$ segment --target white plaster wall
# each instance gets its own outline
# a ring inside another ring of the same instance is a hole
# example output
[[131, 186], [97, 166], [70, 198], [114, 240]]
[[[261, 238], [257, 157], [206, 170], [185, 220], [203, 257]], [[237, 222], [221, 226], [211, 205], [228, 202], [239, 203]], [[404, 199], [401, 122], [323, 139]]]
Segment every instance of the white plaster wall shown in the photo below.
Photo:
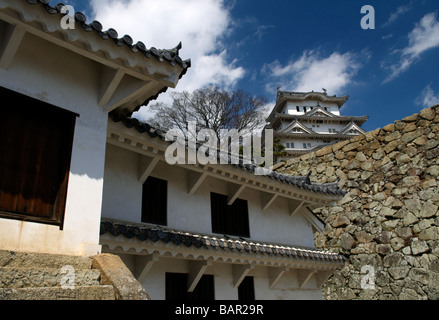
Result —
[[[97, 64], [27, 33], [9, 70], [0, 69], [0, 85], [4, 87], [79, 114], [76, 122], [64, 224], [63, 228], [34, 223], [0, 219], [0, 248], [13, 250], [27, 250], [78, 255], [83, 254], [95, 254], [99, 249], [99, 227], [101, 206], [107, 120], [107, 115], [97, 105], [97, 99], [100, 68]], [[12, 107], [3, 103], [0, 108]]]
[[[312, 277], [303, 289], [299, 289], [299, 283], [296, 271], [292, 270], [285, 273], [275, 287], [270, 289], [269, 285], [268, 270], [266, 267], [255, 267], [248, 275], [254, 277], [255, 293], [255, 300], [322, 300], [321, 292], [318, 288], [315, 279]], [[164, 300], [166, 296], [165, 287], [165, 272], [180, 273], [189, 273], [189, 267], [190, 261], [176, 258], [160, 258], [153, 266], [145, 278], [141, 283], [150, 296], [152, 300]], [[206, 269], [205, 274], [214, 275], [214, 280], [215, 300], [238, 300], [238, 289], [233, 287], [233, 264], [214, 263]], [[136, 262], [135, 255], [119, 254], [127, 267], [135, 274]]]
[[[317, 105], [317, 101], [313, 101], [309, 101], [291, 102], [287, 102], [286, 106], [285, 111], [286, 114], [295, 115], [304, 115], [303, 108], [305, 105], [307, 108], [307, 112], [311, 111], [310, 107], [316, 107]], [[327, 111], [328, 111], [336, 115], [340, 115], [340, 111], [338, 105], [335, 103], [318, 101], [319, 105], [323, 108], [327, 107]], [[299, 106], [301, 111], [297, 112], [297, 110], [296, 106]]]

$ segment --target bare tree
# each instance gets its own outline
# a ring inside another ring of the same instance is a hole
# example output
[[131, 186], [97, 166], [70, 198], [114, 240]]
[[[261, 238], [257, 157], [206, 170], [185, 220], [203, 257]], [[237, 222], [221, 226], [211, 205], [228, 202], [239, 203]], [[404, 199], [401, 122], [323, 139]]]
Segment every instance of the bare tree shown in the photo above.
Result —
[[189, 121], [195, 121], [197, 124], [197, 131], [204, 129], [212, 129], [219, 139], [221, 129], [235, 129], [239, 131], [246, 129], [250, 131], [261, 128], [265, 122], [265, 117], [263, 112], [263, 108], [267, 102], [264, 97], [255, 97], [243, 90], [237, 90], [230, 92], [221, 89], [217, 87], [207, 87], [194, 91], [193, 93], [185, 92], [177, 92], [172, 95], [173, 101], [171, 105], [160, 103], [151, 106], [152, 111], [156, 114], [153, 124], [167, 130], [173, 128], [177, 128], [187, 133], [187, 126]]

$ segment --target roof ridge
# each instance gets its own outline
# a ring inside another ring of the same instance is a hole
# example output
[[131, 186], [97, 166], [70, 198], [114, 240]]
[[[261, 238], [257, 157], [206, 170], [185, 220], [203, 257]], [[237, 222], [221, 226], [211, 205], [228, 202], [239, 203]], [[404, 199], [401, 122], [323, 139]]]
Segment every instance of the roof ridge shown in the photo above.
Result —
[[149, 239], [155, 243], [160, 240], [166, 244], [171, 242], [178, 246], [183, 244], [189, 247], [194, 246], [197, 248], [216, 248], [229, 249], [233, 251], [237, 250], [243, 252], [264, 254], [288, 257], [293, 258], [302, 258], [308, 260], [313, 260], [332, 261], [336, 263], [345, 261], [346, 259], [343, 255], [316, 248], [286, 244], [277, 243], [247, 239], [236, 239], [224, 236], [218, 236], [211, 234], [178, 230], [162, 226], [155, 226], [145, 223], [137, 223], [108, 218], [102, 218], [100, 233], [102, 235], [108, 233], [115, 237], [122, 235], [129, 239], [136, 238], [141, 241], [145, 241]]

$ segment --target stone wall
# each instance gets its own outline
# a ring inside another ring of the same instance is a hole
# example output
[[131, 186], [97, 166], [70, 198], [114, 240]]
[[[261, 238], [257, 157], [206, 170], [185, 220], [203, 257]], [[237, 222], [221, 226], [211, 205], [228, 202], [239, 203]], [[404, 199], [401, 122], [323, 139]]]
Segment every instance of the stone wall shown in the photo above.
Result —
[[362, 299], [439, 299], [439, 183], [439, 105], [437, 105], [378, 129], [292, 160], [278, 167], [275, 171], [296, 175], [303, 175], [312, 170], [311, 180], [322, 183], [335, 181], [339, 178], [340, 186], [349, 192], [336, 206], [316, 209], [315, 213], [327, 223], [323, 232], [315, 234], [315, 243], [317, 247], [344, 254], [348, 259], [347, 265], [329, 279], [322, 289], [324, 298], [329, 300]]

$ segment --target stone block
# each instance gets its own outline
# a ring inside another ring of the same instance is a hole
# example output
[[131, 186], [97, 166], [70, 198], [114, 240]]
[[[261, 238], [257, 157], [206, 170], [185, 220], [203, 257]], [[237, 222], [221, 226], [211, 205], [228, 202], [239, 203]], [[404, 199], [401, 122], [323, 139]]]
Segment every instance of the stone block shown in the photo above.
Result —
[[388, 269], [389, 273], [394, 280], [403, 279], [407, 276], [410, 270], [411, 269], [407, 266], [401, 266], [397, 267], [392, 267]]
[[93, 268], [100, 270], [102, 276], [101, 283], [105, 285], [112, 285], [115, 289], [117, 300], [150, 300], [149, 296], [140, 283], [136, 279], [118, 256], [110, 254], [101, 254], [93, 257]]
[[411, 244], [411, 248], [413, 255], [418, 255], [429, 251], [429, 249], [428, 244], [424, 241], [412, 240]]
[[401, 120], [403, 122], [407, 123], [417, 121], [419, 117], [419, 114], [414, 114], [410, 116], [408, 116], [406, 117]]
[[421, 110], [420, 114], [419, 114], [422, 119], [429, 120], [429, 121], [434, 120], [436, 116], [436, 111], [431, 108], [427, 108], [422, 110]]

